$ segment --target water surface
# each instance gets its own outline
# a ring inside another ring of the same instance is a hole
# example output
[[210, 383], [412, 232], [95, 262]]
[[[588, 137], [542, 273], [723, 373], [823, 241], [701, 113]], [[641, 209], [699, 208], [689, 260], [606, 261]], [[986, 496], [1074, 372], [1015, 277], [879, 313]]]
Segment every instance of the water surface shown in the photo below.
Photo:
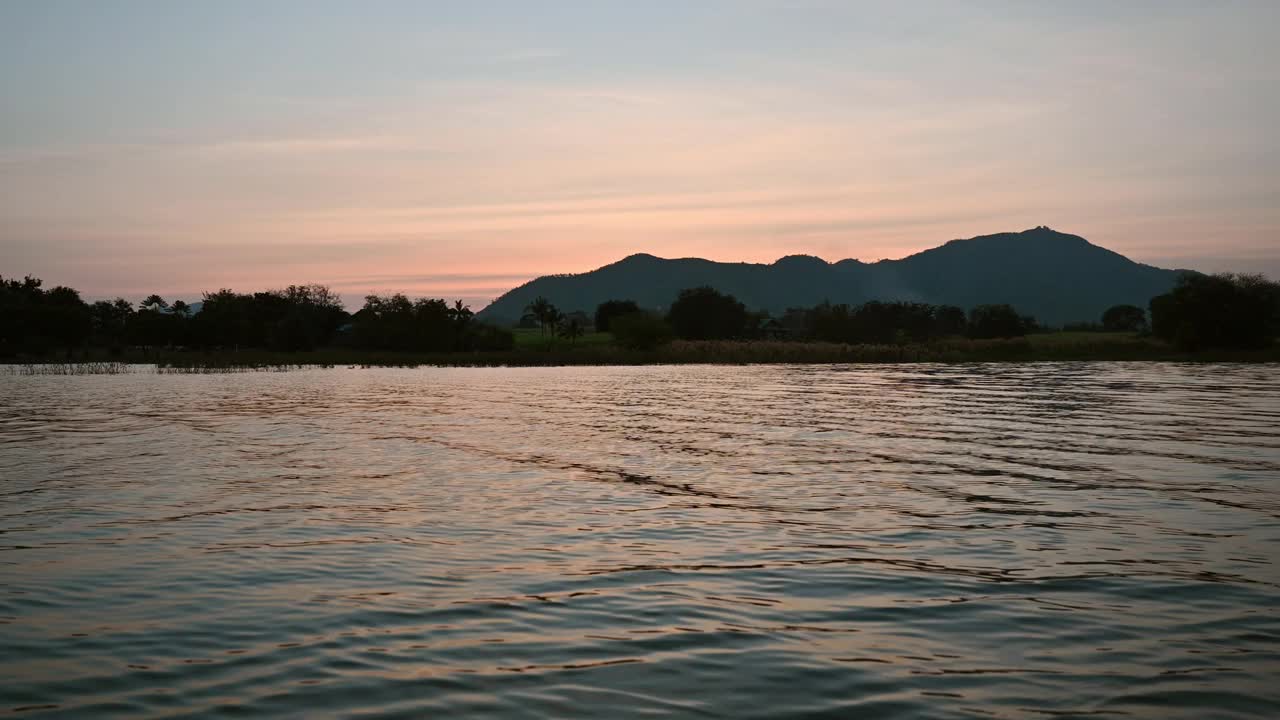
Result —
[[28, 716], [567, 717], [1280, 717], [1280, 367], [1082, 363], [1078, 364], [358, 370], [340, 369], [218, 375], [0, 376], [0, 711]]

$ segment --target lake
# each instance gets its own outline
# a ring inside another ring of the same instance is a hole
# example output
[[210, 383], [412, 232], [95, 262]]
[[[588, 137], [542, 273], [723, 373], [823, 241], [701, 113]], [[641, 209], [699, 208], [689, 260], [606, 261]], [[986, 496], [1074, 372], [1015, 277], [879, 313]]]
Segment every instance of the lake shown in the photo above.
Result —
[[1280, 710], [1280, 366], [1068, 363], [1060, 364], [429, 369], [330, 369], [202, 375], [154, 373], [58, 377], [0, 374], [0, 711], [31, 717], [644, 717], [1020, 718], [1041, 717], [1273, 718]]

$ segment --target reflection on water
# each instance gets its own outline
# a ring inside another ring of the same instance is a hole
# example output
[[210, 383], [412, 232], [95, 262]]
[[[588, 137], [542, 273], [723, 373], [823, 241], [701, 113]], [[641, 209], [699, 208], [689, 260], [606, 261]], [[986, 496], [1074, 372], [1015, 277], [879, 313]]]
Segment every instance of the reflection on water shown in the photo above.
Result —
[[953, 366], [324, 370], [219, 376], [0, 377], [0, 712], [108, 717], [202, 714], [340, 716], [361, 712], [381, 716], [1007, 717], [1100, 715], [1191, 718], [1280, 716], [1280, 571], [1280, 380], [1275, 366], [1104, 364]]

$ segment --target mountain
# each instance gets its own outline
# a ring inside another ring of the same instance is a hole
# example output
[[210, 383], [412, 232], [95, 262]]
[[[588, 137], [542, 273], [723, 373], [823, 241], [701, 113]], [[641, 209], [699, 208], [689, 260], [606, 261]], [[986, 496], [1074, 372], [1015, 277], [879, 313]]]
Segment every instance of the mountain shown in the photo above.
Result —
[[864, 263], [854, 259], [830, 263], [817, 257], [798, 255], [784, 257], [771, 264], [725, 263], [693, 258], [668, 260], [641, 253], [587, 273], [541, 277], [507, 292], [479, 313], [479, 318], [498, 323], [515, 323], [532, 300], [542, 295], [564, 312], [579, 310], [591, 313], [599, 303], [611, 299], [632, 299], [644, 308], [665, 309], [682, 289], [704, 285], [732, 294], [752, 309], [779, 313], [790, 307], [809, 307], [822, 302], [857, 304], [870, 300], [901, 300], [957, 305], [967, 309], [983, 303], [1007, 303], [1049, 325], [1098, 320], [1105, 309], [1122, 302], [1146, 307], [1150, 299], [1171, 289], [1180, 272], [1137, 263], [1077, 236], [1040, 227], [1029, 230], [957, 240], [901, 259]]

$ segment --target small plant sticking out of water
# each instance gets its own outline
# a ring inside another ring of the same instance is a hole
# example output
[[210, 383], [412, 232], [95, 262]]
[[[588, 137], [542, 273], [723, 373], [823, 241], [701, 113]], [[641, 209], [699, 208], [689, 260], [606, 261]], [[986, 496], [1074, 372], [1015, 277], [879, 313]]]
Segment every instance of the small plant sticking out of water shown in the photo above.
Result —
[[25, 364], [9, 366], [11, 374], [28, 376], [43, 375], [101, 375], [128, 374], [134, 372], [134, 366], [121, 362], [88, 362], [84, 363], [51, 363]]
[[165, 365], [156, 367], [156, 372], [160, 374], [222, 374], [256, 372], [287, 372], [306, 369], [333, 368], [333, 364], [243, 364], [239, 365], [223, 364], [209, 364], [205, 365]]

